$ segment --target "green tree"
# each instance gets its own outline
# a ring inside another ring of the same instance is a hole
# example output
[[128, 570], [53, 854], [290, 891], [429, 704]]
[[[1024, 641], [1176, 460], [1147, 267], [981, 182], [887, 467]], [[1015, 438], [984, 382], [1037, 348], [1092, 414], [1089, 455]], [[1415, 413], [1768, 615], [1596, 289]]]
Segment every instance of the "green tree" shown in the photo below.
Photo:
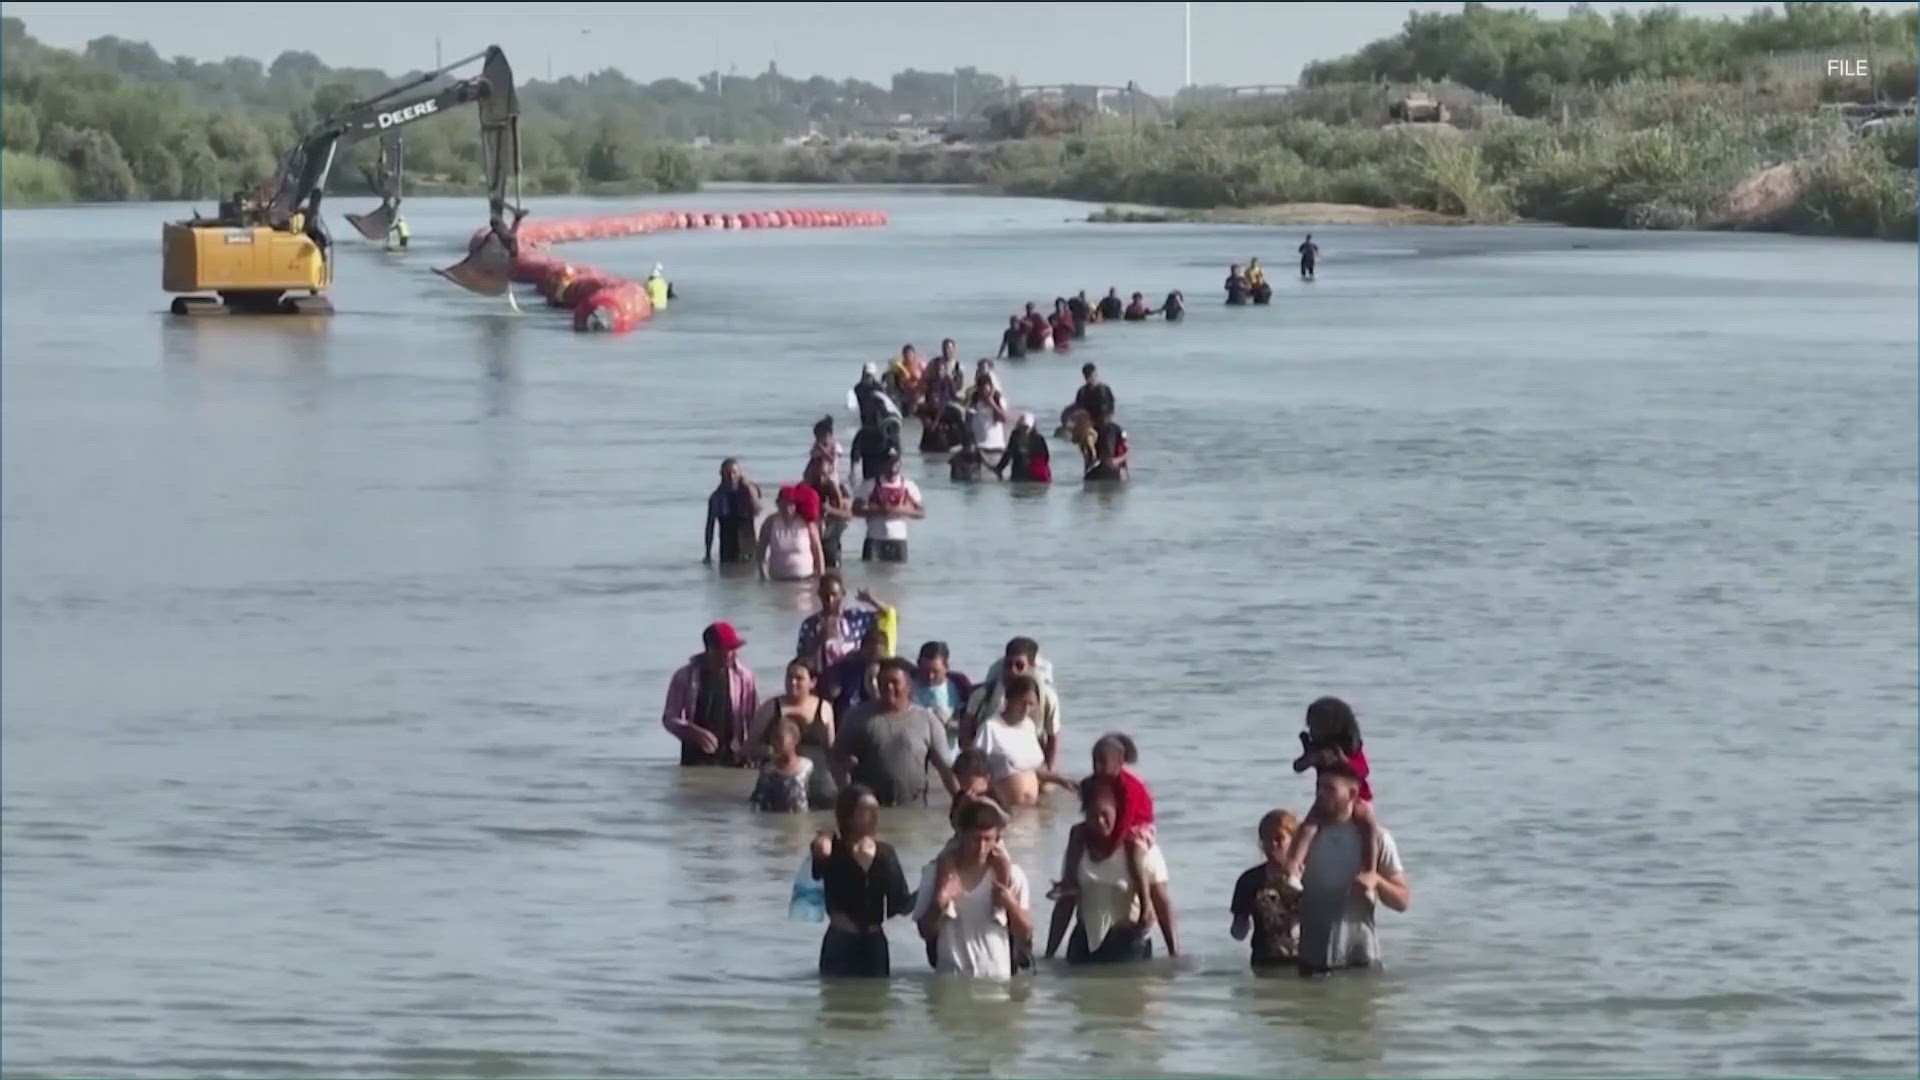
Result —
[[71, 202], [75, 197], [72, 176], [63, 164], [43, 156], [6, 149], [0, 151], [0, 201], [8, 205], [32, 205]]
[[660, 145], [654, 151], [649, 177], [660, 190], [672, 192], [696, 190], [699, 182], [698, 172], [690, 156], [681, 147], [670, 145]]
[[119, 147], [110, 134], [92, 128], [76, 129], [62, 123], [54, 123], [42, 139], [42, 149], [46, 156], [65, 165], [73, 173], [76, 195], [85, 201], [122, 201], [138, 197], [141, 189]]
[[9, 150], [31, 153], [38, 148], [40, 137], [38, 119], [30, 105], [9, 96], [0, 95], [0, 133], [4, 138], [4, 147]]

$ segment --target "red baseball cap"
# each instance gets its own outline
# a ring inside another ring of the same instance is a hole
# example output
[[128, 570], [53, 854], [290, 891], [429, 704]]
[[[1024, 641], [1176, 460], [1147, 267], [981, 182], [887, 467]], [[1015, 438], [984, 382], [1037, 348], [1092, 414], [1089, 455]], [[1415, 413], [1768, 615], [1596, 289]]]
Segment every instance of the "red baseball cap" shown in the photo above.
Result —
[[744, 647], [745, 642], [728, 622], [715, 622], [703, 630], [703, 643], [708, 648], [719, 648], [726, 651], [735, 651]]

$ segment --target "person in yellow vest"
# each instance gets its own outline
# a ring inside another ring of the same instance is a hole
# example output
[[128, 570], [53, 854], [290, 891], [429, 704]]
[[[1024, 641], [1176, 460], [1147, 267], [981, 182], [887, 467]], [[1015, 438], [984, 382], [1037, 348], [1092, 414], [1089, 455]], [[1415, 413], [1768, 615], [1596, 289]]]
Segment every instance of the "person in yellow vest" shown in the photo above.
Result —
[[1244, 274], [1249, 290], [1258, 290], [1259, 286], [1264, 283], [1264, 270], [1258, 262], [1257, 258], [1250, 258], [1247, 268]]
[[645, 289], [652, 308], [655, 312], [665, 310], [672, 295], [671, 286], [664, 277], [662, 264], [656, 263], [645, 283]]
[[397, 246], [400, 249], [405, 249], [409, 246], [410, 236], [410, 230], [404, 217], [396, 216], [389, 233], [387, 248], [391, 250]]

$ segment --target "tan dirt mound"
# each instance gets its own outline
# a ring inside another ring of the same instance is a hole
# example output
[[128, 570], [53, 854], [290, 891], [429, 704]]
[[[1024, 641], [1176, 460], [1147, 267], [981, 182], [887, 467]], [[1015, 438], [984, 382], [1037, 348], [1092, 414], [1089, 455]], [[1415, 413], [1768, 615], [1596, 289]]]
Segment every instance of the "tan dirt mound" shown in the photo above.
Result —
[[1766, 229], [1774, 227], [1781, 221], [1801, 195], [1802, 184], [1792, 163], [1784, 163], [1760, 170], [1738, 184], [1728, 195], [1721, 206], [1704, 222], [1709, 228], [1732, 229]]

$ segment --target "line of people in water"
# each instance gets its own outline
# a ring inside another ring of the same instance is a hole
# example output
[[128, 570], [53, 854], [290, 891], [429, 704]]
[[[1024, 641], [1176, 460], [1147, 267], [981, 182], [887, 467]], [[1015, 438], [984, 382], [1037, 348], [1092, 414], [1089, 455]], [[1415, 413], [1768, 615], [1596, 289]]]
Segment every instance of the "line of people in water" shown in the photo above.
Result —
[[[998, 358], [1024, 359], [1031, 351], [1065, 351], [1096, 322], [1185, 319], [1184, 297], [1175, 289], [1158, 308], [1150, 307], [1140, 291], [1123, 303], [1115, 286], [1096, 303], [1084, 291], [1055, 300], [1052, 316], [1042, 314], [1034, 301], [1008, 320], [996, 357], [979, 359], [970, 381], [953, 338], [943, 339], [939, 354], [926, 363], [910, 342], [885, 368], [866, 363], [848, 398], [860, 424], [846, 452], [838, 442], [831, 414], [818, 420], [801, 483], [779, 487], [773, 512], [762, 521], [764, 491], [746, 477], [737, 458], [723, 460], [719, 485], [710, 493], [704, 531], [706, 562], [712, 563], [717, 538], [722, 564], [755, 563], [764, 578], [804, 581], [841, 565], [843, 536], [856, 518], [867, 522], [862, 561], [906, 562], [910, 522], [926, 517], [921, 488], [904, 474], [904, 423], [909, 416], [921, 420], [920, 453], [947, 455], [949, 478], [956, 483], [978, 483], [987, 473], [1015, 483], [1046, 484], [1053, 480], [1052, 449], [1033, 412], [1013, 413], [995, 366]], [[1062, 410], [1053, 437], [1067, 439], [1081, 453], [1083, 482], [1113, 482], [1129, 478], [1130, 449], [1112, 391], [1088, 362], [1075, 401]], [[1256, 257], [1231, 267], [1226, 284], [1228, 305], [1269, 303], [1273, 292]], [[1299, 248], [1302, 279], [1312, 279], [1318, 248], [1309, 233]]]
[[[1138, 771], [1139, 749], [1127, 734], [1110, 733], [1093, 742], [1089, 773], [1075, 780], [1064, 769], [1060, 695], [1054, 670], [1032, 638], [1016, 636], [977, 684], [952, 668], [946, 644], [929, 640], [912, 663], [893, 654], [900, 621], [896, 608], [864, 592], [852, 606], [837, 575], [827, 575], [818, 586], [819, 611], [801, 622], [778, 696], [762, 703], [752, 671], [739, 657], [746, 643], [729, 623], [714, 623], [703, 631], [703, 649], [671, 676], [662, 724], [680, 742], [682, 766], [753, 769], [749, 805], [772, 813], [834, 810], [835, 826], [816, 835], [801, 876], [818, 883], [827, 924], [820, 946], [819, 971], [828, 977], [887, 977], [892, 969], [884, 923], [900, 915], [912, 918], [936, 972], [1002, 980], [1034, 967], [1035, 903], [1026, 875], [1012, 858], [1002, 837], [1014, 811], [1039, 805], [1051, 789], [1077, 798], [1082, 814], [1064, 846], [1041, 956], [1079, 964], [1137, 960], [1181, 951], [1167, 860], [1156, 840], [1154, 798]], [[1267, 811], [1255, 828], [1262, 859], [1232, 884], [1227, 932], [1249, 946], [1255, 971], [1315, 974], [1382, 963], [1374, 919], [1377, 903], [1405, 912], [1410, 890], [1394, 841], [1373, 812], [1369, 770], [1357, 718], [1344, 700], [1328, 697], [1309, 704], [1293, 772], [1317, 771], [1315, 804], [1303, 819], [1286, 810]], [[898, 854], [879, 834], [880, 809], [945, 808], [953, 836], [921, 866], [912, 889]]]
[[1072, 297], [1056, 297], [1051, 313], [1042, 313], [1035, 302], [1027, 303], [1023, 312], [1010, 315], [994, 359], [1023, 359], [1030, 353], [1071, 351], [1073, 341], [1086, 337], [1089, 325], [1104, 322], [1142, 322], [1158, 316], [1169, 322], [1181, 322], [1185, 315], [1184, 295], [1177, 290], [1168, 293], [1160, 307], [1151, 307], [1141, 292], [1133, 292], [1129, 301], [1122, 302], [1117, 287], [1110, 287], [1108, 294], [1097, 302], [1090, 302], [1084, 289]]
[[[954, 339], [947, 338], [937, 356], [924, 364], [911, 343], [883, 371], [868, 363], [847, 397], [861, 424], [846, 449], [840, 446], [831, 414], [817, 421], [801, 482], [779, 487], [771, 514], [766, 514], [764, 489], [748, 478], [736, 457], [721, 462], [719, 483], [708, 497], [702, 559], [712, 564], [717, 540], [722, 564], [756, 564], [762, 577], [777, 580], [808, 580], [841, 565], [844, 535], [856, 519], [867, 522], [862, 561], [906, 562], [910, 523], [926, 517], [922, 489], [904, 473], [904, 420], [911, 415], [923, 423], [917, 449], [923, 454], [946, 455], [950, 480], [957, 483], [979, 482], [986, 474], [1018, 484], [1048, 484], [1053, 480], [1052, 447], [1031, 411], [1014, 416], [992, 358], [979, 359], [969, 382]], [[1125, 480], [1131, 471], [1127, 430], [1118, 422], [1116, 397], [1092, 363], [1086, 363], [1074, 401], [1061, 411], [1054, 437], [1064, 437], [1080, 452], [1083, 482], [1098, 483]]]

